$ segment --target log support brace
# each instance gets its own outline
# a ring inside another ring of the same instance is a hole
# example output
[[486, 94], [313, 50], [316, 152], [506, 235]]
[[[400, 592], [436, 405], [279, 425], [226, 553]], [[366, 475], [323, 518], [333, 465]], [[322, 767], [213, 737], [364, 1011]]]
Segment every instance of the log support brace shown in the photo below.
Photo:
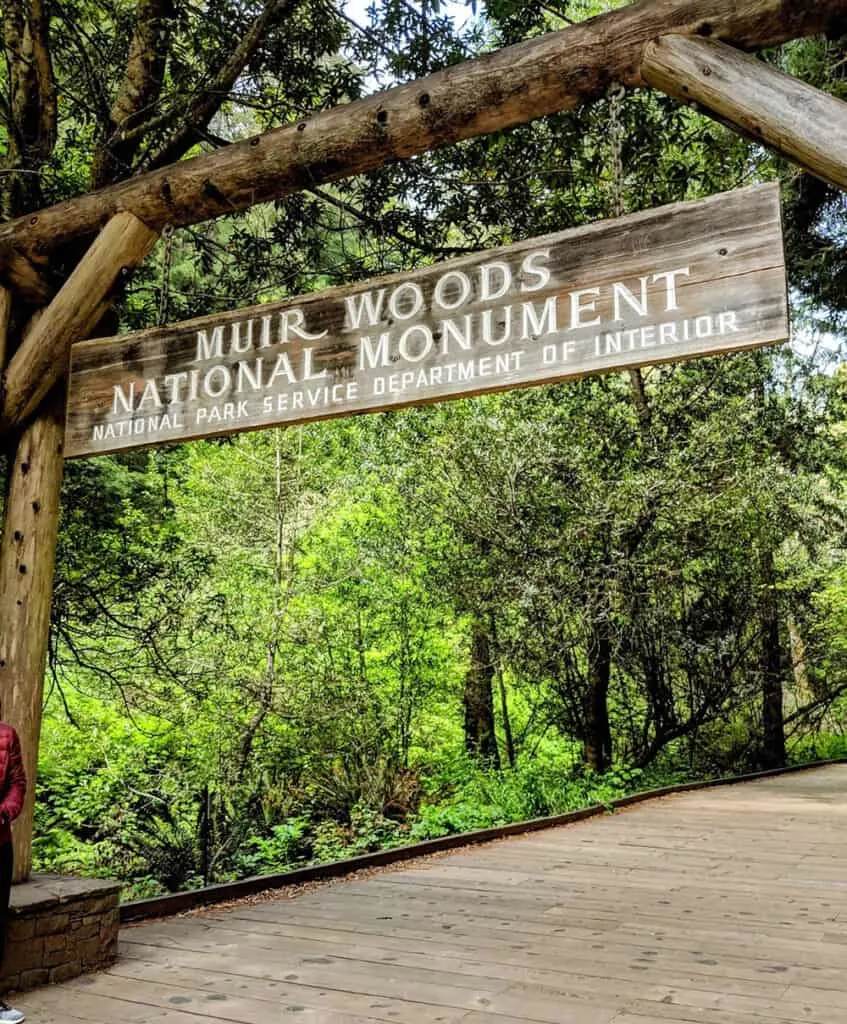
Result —
[[644, 81], [650, 86], [685, 103], [692, 103], [721, 122], [749, 137], [774, 149], [812, 174], [837, 187], [847, 190], [847, 104], [759, 60], [723, 43], [699, 38], [670, 35], [649, 43], [645, 47], [641, 70]]
[[130, 270], [143, 260], [156, 241], [157, 233], [131, 213], [123, 211], [111, 218], [11, 359], [3, 377], [0, 430], [7, 431], [22, 423], [34, 413], [53, 386], [66, 372], [71, 344], [87, 337], [104, 314], [113, 291], [122, 274]]

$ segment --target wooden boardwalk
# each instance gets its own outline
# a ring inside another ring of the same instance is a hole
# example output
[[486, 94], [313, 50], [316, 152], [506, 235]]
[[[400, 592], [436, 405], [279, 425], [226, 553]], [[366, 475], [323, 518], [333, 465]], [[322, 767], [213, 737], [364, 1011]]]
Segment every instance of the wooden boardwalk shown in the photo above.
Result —
[[562, 1024], [781, 1024], [845, 1024], [847, 1020], [847, 765], [673, 797], [583, 823], [448, 854], [316, 889], [293, 898], [287, 896], [123, 928], [120, 961], [104, 972], [21, 996], [17, 1001], [33, 1023], [92, 1021], [104, 1024], [204, 1024], [297, 1021], [306, 1024], [362, 1024], [371, 1020], [415, 1024], [518, 1024], [529, 1021]]

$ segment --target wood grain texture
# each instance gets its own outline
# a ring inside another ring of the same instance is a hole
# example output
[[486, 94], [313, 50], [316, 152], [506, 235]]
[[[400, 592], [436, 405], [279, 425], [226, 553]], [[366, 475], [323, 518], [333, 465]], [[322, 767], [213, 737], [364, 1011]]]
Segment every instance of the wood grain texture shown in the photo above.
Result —
[[[784, 341], [788, 335], [786, 287], [778, 188], [766, 185], [604, 222], [388, 278], [114, 338], [83, 342], [73, 347], [66, 438], [66, 456], [72, 457], [429, 402]], [[284, 336], [283, 324], [299, 325]], [[359, 313], [373, 311], [356, 327]]]
[[13, 301], [13, 294], [10, 288], [0, 285], [0, 371], [5, 366], [10, 344], [9, 334]]
[[0, 555], [0, 692], [3, 698], [3, 718], [14, 725], [20, 737], [28, 790], [23, 809], [13, 826], [15, 882], [26, 879], [31, 869], [37, 759], [41, 725], [43, 686], [47, 653], [61, 483], [63, 475], [64, 394], [56, 390], [36, 417], [22, 432], [11, 464]]
[[644, 44], [663, 34], [704, 35], [750, 50], [833, 29], [847, 22], [847, 0], [650, 0], [642, 0], [590, 20], [445, 69], [425, 78], [319, 114], [300, 122], [73, 199], [0, 226], [0, 272], [19, 256], [41, 264], [50, 252], [77, 237], [92, 235], [106, 218], [127, 209], [159, 231], [166, 224], [185, 225], [236, 212], [289, 193], [364, 172], [457, 141], [501, 130], [553, 113], [573, 109], [602, 97], [611, 81], [618, 80], [634, 87], [643, 85], [641, 66]]
[[122, 271], [135, 267], [149, 253], [158, 235], [131, 213], [122, 213], [112, 217], [12, 358], [3, 377], [3, 402], [0, 414], [0, 430], [7, 431], [31, 415], [59, 378], [66, 374], [70, 344], [86, 336], [101, 319], [110, 296]]
[[42, 269], [35, 266], [32, 262], [13, 247], [3, 249], [0, 258], [0, 265], [3, 269], [3, 278], [11, 289], [31, 304], [44, 305], [51, 299], [56, 290]]
[[104, 1024], [152, 1020], [186, 1024], [232, 1020], [250, 1024], [292, 1020], [334, 1024], [398, 1021], [402, 1024], [526, 1024], [530, 1022], [581, 1024], [842, 1024], [847, 995], [847, 855], [842, 835], [847, 813], [847, 767], [840, 766], [655, 801], [614, 815], [433, 858], [317, 888], [122, 928], [119, 961], [104, 972], [23, 995], [14, 1001], [42, 1024], [84, 1019]]
[[650, 86], [684, 102], [697, 104], [723, 122], [739, 128], [747, 135], [765, 143], [820, 178], [841, 188], [847, 188], [847, 104], [725, 44], [700, 38], [669, 35], [649, 43], [645, 48], [641, 75]]

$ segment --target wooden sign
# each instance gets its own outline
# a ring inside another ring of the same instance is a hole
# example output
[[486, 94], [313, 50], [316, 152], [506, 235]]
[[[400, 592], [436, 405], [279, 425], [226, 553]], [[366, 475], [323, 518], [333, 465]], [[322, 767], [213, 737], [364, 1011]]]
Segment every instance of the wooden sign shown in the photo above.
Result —
[[72, 349], [65, 451], [68, 457], [105, 453], [271, 426], [406, 406], [776, 343], [788, 338], [787, 296], [778, 186], [763, 185], [563, 232], [396, 276], [117, 337], [78, 343]]

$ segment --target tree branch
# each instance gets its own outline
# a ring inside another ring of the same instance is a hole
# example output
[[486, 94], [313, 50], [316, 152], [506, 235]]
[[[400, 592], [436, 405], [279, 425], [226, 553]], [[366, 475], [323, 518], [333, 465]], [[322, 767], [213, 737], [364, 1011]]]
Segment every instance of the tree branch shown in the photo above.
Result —
[[389, 228], [378, 218], [370, 216], [356, 207], [338, 198], [321, 188], [313, 188], [308, 190], [318, 198], [355, 218], [361, 223], [375, 230], [378, 234], [389, 235], [402, 243], [433, 255], [448, 256], [468, 255], [478, 250], [472, 247], [450, 246], [433, 246], [417, 237], [412, 237], [397, 229]]
[[96, 189], [126, 176], [130, 170], [141, 137], [127, 137], [126, 131], [139, 123], [142, 116], [158, 99], [161, 94], [175, 12], [173, 0], [139, 0], [136, 12], [135, 27], [130, 45], [125, 74], [109, 113], [108, 123], [95, 151], [91, 175], [92, 188]]
[[[3, 41], [9, 81], [9, 94], [7, 115], [8, 135], [7, 168], [12, 171], [37, 170], [49, 159], [56, 141], [57, 123], [57, 100], [49, 44], [49, 18], [41, 0], [29, 0], [29, 4], [7, 3], [4, 8], [3, 23]], [[27, 212], [42, 203], [39, 176], [12, 174], [4, 187], [4, 214], [9, 217]]]
[[267, 31], [273, 23], [293, 14], [303, 0], [266, 0], [265, 6], [207, 88], [194, 96], [192, 100], [173, 109], [171, 116], [174, 120], [178, 117], [181, 123], [176, 133], [162, 145], [160, 149], [145, 161], [145, 170], [152, 170], [179, 160], [196, 141], [198, 129], [205, 129], [228, 95], [236, 81], [259, 47]]

